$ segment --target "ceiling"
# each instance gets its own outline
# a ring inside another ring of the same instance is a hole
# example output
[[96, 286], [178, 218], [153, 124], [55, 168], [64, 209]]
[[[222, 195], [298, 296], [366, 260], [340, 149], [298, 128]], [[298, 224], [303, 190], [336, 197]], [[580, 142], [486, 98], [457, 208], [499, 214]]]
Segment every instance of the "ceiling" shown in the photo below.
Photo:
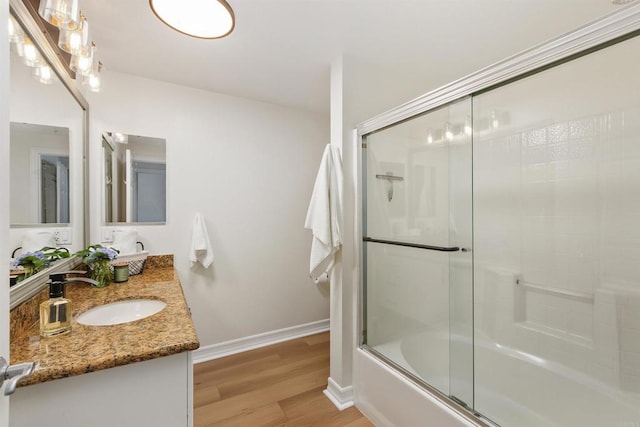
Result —
[[98, 47], [99, 55], [106, 69], [216, 92], [325, 113], [329, 110], [329, 72], [331, 62], [342, 55], [358, 62], [422, 79], [426, 91], [453, 80], [617, 10], [610, 0], [228, 0], [236, 15], [236, 28], [230, 36], [217, 40], [194, 39], [169, 29], [153, 15], [146, 0], [80, 0], [81, 7], [90, 22], [92, 36]]

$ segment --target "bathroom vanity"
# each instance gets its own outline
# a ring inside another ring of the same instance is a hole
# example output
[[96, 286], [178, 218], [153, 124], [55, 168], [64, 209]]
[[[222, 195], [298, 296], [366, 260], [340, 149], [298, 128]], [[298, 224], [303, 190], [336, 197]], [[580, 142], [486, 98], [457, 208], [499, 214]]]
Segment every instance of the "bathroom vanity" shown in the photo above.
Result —
[[[97, 289], [82, 283], [68, 283], [66, 295], [73, 303], [72, 331], [68, 334], [40, 339], [36, 313], [39, 302], [48, 297], [45, 292], [12, 311], [11, 364], [33, 361], [37, 364], [34, 374], [21, 382], [17, 391], [11, 398], [10, 426], [54, 425], [107, 427], [112, 426], [189, 426], [193, 425], [192, 408], [193, 377], [191, 352], [200, 346], [177, 274], [173, 266], [172, 257], [148, 257], [146, 270], [140, 275], [131, 276], [127, 282]], [[118, 301], [134, 299], [161, 300], [167, 306], [157, 313], [139, 320], [109, 326], [90, 326], [77, 323], [77, 316], [92, 308]]]

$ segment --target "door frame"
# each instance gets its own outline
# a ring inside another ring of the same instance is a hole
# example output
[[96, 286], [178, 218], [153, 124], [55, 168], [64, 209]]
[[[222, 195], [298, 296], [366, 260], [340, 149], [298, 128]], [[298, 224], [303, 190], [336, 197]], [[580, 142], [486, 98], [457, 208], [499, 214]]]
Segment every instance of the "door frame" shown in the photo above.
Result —
[[[33, 147], [30, 151], [30, 194], [34, 197], [29, 197], [29, 204], [30, 216], [33, 223], [42, 223], [41, 211], [42, 205], [42, 187], [41, 183], [42, 175], [42, 157], [46, 156], [65, 157], [69, 160], [69, 151], [61, 149]], [[56, 223], [60, 223], [60, 198], [58, 197], [57, 208], [56, 211], [57, 219]], [[71, 201], [69, 197], [69, 206], [66, 210], [70, 212], [70, 205]], [[67, 186], [67, 194], [70, 194], [70, 188]], [[58, 184], [58, 196], [60, 192], [60, 188]], [[58, 171], [57, 176], [59, 177]]]

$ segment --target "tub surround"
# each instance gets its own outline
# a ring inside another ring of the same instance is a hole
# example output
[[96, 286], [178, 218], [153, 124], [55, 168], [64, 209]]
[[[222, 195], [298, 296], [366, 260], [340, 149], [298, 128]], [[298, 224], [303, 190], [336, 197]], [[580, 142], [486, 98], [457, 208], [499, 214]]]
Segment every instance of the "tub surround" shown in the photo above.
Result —
[[[83, 283], [68, 283], [66, 295], [73, 303], [72, 329], [69, 334], [46, 338], [39, 338], [38, 309], [39, 302], [48, 296], [45, 290], [28, 302], [12, 311], [11, 363], [37, 362], [36, 370], [32, 376], [22, 381], [21, 386], [39, 383], [162, 357], [197, 349], [199, 342], [173, 261], [173, 256], [153, 256], [148, 258], [143, 274], [129, 277], [129, 282], [119, 284], [113, 283], [105, 288], [94, 288]], [[93, 307], [117, 301], [138, 298], [163, 300], [167, 305], [165, 309], [154, 315], [137, 321], [112, 326], [87, 326], [79, 324], [75, 319], [77, 315]]]

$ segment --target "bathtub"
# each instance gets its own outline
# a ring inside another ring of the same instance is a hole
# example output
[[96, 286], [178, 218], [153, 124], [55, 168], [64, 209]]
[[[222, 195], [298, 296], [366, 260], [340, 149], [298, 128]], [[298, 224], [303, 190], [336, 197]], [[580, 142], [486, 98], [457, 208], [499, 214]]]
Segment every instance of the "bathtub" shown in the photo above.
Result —
[[[620, 390], [564, 365], [477, 337], [474, 352], [475, 399], [474, 408], [484, 416], [503, 427], [543, 427], [547, 426], [568, 427], [640, 427], [640, 394]], [[447, 332], [429, 331], [407, 337], [398, 342], [385, 344], [374, 348], [445, 394], [449, 394], [449, 359], [456, 356], [449, 353], [449, 336]], [[464, 337], [453, 336], [452, 340], [464, 340]]]

